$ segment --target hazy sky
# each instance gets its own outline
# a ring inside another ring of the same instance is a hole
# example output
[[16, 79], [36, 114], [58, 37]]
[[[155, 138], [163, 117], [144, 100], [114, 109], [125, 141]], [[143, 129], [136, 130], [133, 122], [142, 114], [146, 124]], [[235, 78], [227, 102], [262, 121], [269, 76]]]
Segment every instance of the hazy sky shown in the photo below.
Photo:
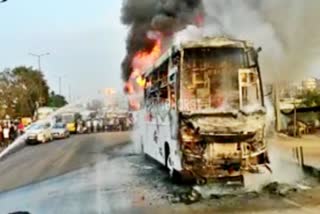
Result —
[[[71, 86], [72, 97], [75, 99], [78, 97], [89, 97], [98, 95], [98, 91], [106, 87], [114, 87], [121, 91], [122, 87], [120, 76], [120, 65], [125, 52], [125, 48], [126, 28], [120, 22], [120, 13], [122, 0], [13, 0], [9, 0], [5, 3], [0, 5], [0, 24], [1, 28], [0, 39], [0, 71], [7, 67], [11, 68], [20, 65], [32, 66], [37, 67], [37, 62], [36, 58], [29, 56], [28, 53], [39, 53], [50, 52], [51, 56], [47, 56], [42, 59], [42, 68], [51, 88], [58, 93], [58, 77], [62, 75], [62, 93], [68, 97], [68, 87]], [[320, 73], [318, 69], [320, 63], [312, 65], [312, 70], [313, 75], [320, 77]]]
[[62, 93], [68, 96], [68, 86], [71, 86], [72, 97], [76, 98], [79, 97], [97, 95], [98, 91], [106, 87], [115, 87], [121, 90], [120, 69], [121, 60], [124, 55], [125, 47], [126, 28], [120, 22], [119, 18], [120, 16], [121, 0], [56, 0], [52, 1], [44, 0], [8, 0], [8, 2], [0, 5], [0, 24], [1, 28], [0, 39], [0, 70], [9, 67], [11, 68], [18, 65], [24, 65], [37, 67], [37, 62], [36, 58], [29, 56], [28, 53], [37, 53], [50, 52], [50, 56], [42, 57], [42, 67], [51, 88], [58, 92], [58, 77], [62, 75]]

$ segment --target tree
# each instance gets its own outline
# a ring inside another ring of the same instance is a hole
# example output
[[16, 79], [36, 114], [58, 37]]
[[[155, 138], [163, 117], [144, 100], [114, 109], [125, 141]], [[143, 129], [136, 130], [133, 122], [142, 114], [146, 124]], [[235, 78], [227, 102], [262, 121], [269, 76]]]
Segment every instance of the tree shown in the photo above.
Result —
[[48, 105], [50, 107], [55, 107], [59, 108], [65, 106], [67, 104], [68, 104], [64, 96], [56, 94], [52, 91], [50, 94]]
[[13, 117], [19, 117], [32, 116], [37, 108], [38, 107], [47, 105], [49, 98], [49, 88], [45, 79], [43, 75], [40, 71], [36, 70], [31, 67], [20, 66], [13, 69], [14, 70], [7, 69], [1, 73], [0, 80], [0, 86], [1, 96], [3, 99], [2, 107], [6, 107], [6, 113]]
[[297, 97], [303, 100], [302, 101], [301, 106], [308, 107], [320, 106], [320, 92], [315, 90], [308, 90], [303, 92]]
[[0, 117], [2, 118], [6, 116], [4, 115], [9, 115], [11, 116], [15, 114], [15, 109], [18, 97], [18, 89], [16, 86], [15, 82], [15, 78], [14, 76], [9, 69], [5, 69], [1, 74], [0, 72], [0, 98], [1, 96], [0, 103], [0, 107], [1, 111], [0, 112]]

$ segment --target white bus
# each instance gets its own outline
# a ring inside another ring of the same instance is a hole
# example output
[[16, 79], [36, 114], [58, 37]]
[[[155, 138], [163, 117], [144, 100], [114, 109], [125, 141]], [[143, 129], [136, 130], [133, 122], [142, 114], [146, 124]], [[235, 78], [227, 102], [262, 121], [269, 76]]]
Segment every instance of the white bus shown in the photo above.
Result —
[[260, 49], [256, 50], [250, 42], [230, 39], [223, 37], [214, 37], [186, 43], [173, 46], [157, 60], [151, 68], [143, 73], [146, 80], [143, 107], [139, 112], [144, 119], [139, 128], [142, 148], [144, 153], [167, 167], [171, 176], [191, 176], [201, 183], [211, 180], [236, 181], [243, 182], [243, 172], [259, 172], [260, 166], [268, 167], [269, 162], [265, 140], [266, 126], [266, 113], [258, 57]]
[[56, 108], [50, 107], [41, 107], [37, 109], [35, 113], [35, 119], [38, 120], [43, 120], [45, 119], [56, 111]]

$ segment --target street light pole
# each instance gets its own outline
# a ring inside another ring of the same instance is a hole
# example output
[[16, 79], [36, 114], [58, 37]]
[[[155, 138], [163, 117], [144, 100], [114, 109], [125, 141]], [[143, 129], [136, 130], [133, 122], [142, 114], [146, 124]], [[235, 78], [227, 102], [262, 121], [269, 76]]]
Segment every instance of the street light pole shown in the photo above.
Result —
[[41, 71], [41, 57], [47, 56], [51, 54], [47, 52], [48, 53], [39, 54], [29, 53], [30, 56], [37, 57], [38, 65], [38, 70]]
[[59, 79], [59, 95], [63, 95], [60, 93], [62, 93], [61, 89], [62, 85], [62, 78], [60, 75], [58, 79]]
[[69, 102], [70, 104], [72, 100], [71, 95], [71, 86], [69, 83], [68, 88], [68, 92]]

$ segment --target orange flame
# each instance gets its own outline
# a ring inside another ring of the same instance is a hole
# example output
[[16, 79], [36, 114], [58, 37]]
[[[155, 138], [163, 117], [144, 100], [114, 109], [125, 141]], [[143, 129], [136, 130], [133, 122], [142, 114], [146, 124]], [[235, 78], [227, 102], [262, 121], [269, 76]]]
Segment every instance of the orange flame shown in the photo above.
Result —
[[[125, 90], [128, 94], [132, 94], [137, 93], [144, 89], [146, 87], [150, 86], [152, 82], [147, 82], [143, 75], [143, 73], [147, 68], [151, 67], [154, 62], [158, 59], [161, 54], [161, 40], [157, 39], [154, 46], [151, 51], [138, 51], [134, 57], [133, 56], [132, 64], [133, 70], [131, 74], [129, 79], [125, 85]], [[129, 104], [131, 109], [138, 110], [140, 107], [139, 101], [132, 99], [129, 98]]]
[[135, 91], [133, 87], [133, 85], [128, 82], [125, 84], [125, 85], [124, 89], [127, 94], [133, 94]]
[[129, 99], [129, 105], [131, 110], [135, 110], [135, 111], [140, 109], [140, 105], [138, 101], [134, 99]]
[[161, 43], [160, 39], [158, 39], [155, 44], [155, 45], [151, 51], [150, 52], [142, 51], [137, 52], [133, 59], [133, 64], [134, 72], [132, 73], [138, 72], [142, 73], [141, 72], [151, 66], [157, 59], [160, 56], [161, 52]]

